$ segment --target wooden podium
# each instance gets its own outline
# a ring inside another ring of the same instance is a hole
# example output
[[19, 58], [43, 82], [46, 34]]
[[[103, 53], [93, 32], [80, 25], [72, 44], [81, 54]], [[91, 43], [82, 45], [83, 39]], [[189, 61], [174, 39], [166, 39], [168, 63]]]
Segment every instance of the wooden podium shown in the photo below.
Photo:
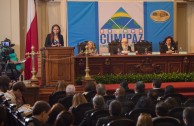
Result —
[[42, 71], [41, 74], [42, 75], [41, 79], [41, 85], [44, 86], [53, 86], [57, 84], [58, 80], [65, 80], [66, 82], [74, 84], [74, 47], [45, 47], [41, 49], [41, 66], [42, 64], [41, 71]]

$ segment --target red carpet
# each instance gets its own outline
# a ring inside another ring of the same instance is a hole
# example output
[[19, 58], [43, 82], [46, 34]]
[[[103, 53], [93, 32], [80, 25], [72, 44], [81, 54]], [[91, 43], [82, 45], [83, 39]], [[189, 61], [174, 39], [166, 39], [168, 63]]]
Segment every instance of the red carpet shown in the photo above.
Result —
[[[167, 83], [162, 83], [162, 86], [160, 87], [164, 88], [168, 85], [173, 85], [175, 89], [175, 92], [182, 94], [188, 97], [194, 97], [194, 82], [165, 82]], [[119, 84], [106, 84], [106, 89], [109, 91], [114, 92], [116, 89], [117, 88], [119, 87]], [[146, 89], [147, 90], [151, 89], [152, 88], [152, 84], [150, 83], [145, 83]], [[128, 85], [130, 89], [134, 89], [134, 83], [129, 83], [129, 85]]]

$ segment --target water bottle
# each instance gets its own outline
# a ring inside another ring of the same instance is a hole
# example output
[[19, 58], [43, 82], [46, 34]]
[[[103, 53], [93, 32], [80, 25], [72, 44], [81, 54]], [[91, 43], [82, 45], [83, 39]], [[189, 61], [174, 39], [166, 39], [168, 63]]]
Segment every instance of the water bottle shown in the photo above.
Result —
[[147, 48], [145, 48], [145, 54], [149, 53], [148, 52]]
[[182, 52], [182, 47], [179, 47], [179, 52]]
[[120, 48], [118, 48], [117, 53], [119, 56], [121, 53], [121, 52]]

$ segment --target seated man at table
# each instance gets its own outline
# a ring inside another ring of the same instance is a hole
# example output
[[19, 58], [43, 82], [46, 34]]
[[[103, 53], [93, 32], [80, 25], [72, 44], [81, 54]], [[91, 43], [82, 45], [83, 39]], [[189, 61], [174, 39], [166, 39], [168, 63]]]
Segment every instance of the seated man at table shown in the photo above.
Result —
[[121, 53], [125, 53], [132, 52], [131, 48], [128, 44], [128, 42], [127, 38], [122, 38], [121, 43], [121, 45], [118, 50], [122, 51], [121, 52]]

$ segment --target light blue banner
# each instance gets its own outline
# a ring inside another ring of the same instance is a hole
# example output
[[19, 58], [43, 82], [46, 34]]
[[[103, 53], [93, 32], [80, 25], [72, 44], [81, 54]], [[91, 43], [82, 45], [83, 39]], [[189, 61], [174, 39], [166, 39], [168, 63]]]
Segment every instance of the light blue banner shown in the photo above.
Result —
[[67, 1], [68, 25], [68, 46], [75, 47], [75, 54], [77, 54], [78, 53], [77, 46], [78, 43], [89, 40], [93, 41], [96, 44], [97, 50], [99, 46], [98, 41], [98, 3], [96, 2], [77, 2], [69, 1], [68, 3]]
[[163, 41], [165, 37], [169, 36], [173, 36], [174, 34], [173, 26], [174, 22], [173, 4], [173, 2], [145, 2], [144, 5], [144, 20], [145, 26], [144, 24], [145, 29], [144, 34], [144, 39], [152, 42], [153, 50], [154, 51], [159, 51], [159, 42]]

